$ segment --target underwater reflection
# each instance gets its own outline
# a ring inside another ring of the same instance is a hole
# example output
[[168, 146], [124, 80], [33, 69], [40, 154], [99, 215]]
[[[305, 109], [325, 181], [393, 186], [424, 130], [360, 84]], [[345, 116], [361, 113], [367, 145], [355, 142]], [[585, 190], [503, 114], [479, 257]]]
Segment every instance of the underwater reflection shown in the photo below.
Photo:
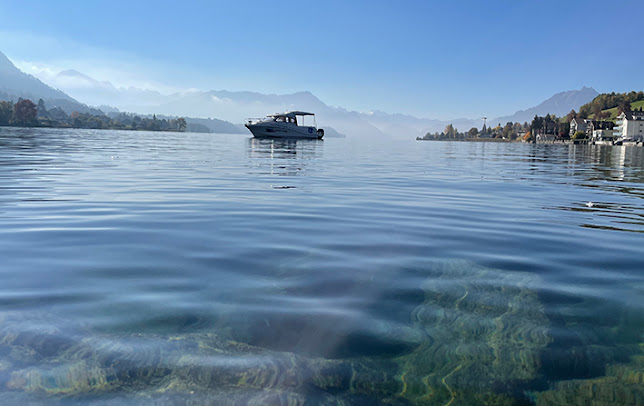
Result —
[[307, 165], [308, 161], [321, 158], [324, 144], [322, 140], [298, 140], [276, 139], [267, 139], [249, 138], [247, 144], [247, 151], [251, 166], [249, 174], [265, 174], [285, 176], [292, 176], [306, 174]]

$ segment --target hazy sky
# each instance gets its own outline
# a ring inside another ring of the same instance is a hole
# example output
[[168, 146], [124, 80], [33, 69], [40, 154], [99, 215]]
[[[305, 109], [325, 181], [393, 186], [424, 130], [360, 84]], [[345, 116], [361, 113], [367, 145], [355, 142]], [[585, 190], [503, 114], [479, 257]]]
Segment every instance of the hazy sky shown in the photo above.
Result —
[[378, 109], [392, 113], [399, 112], [430, 118], [499, 116], [535, 105], [557, 92], [591, 86], [600, 92], [642, 90], [644, 86], [641, 20], [644, 15], [641, 1], [629, 0], [617, 2], [548, 0], [532, 1], [376, 1], [184, 1], [178, 2], [117, 0], [107, 1], [48, 0], [24, 2], [0, 0], [0, 50], [24, 69], [56, 72], [70, 68], [116, 85], [155, 88], [163, 92], [189, 88], [274, 93], [309, 90], [328, 104], [363, 111]]

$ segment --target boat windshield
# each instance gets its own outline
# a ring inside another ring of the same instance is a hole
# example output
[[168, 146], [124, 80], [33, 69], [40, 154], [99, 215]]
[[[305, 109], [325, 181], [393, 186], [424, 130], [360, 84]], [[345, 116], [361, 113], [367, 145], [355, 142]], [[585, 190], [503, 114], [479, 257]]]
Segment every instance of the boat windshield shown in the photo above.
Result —
[[316, 116], [312, 113], [300, 111], [291, 111], [281, 114], [276, 114], [268, 115], [266, 121], [279, 122], [283, 122], [292, 124], [300, 126], [311, 126], [311, 124], [307, 124], [307, 121], [312, 121], [306, 119], [306, 116], [311, 116], [313, 121], [312, 126], [317, 128], [315, 117]]
[[297, 120], [295, 116], [294, 117], [284, 116], [274, 116], [273, 119], [274, 122], [282, 122], [291, 123], [297, 125]]

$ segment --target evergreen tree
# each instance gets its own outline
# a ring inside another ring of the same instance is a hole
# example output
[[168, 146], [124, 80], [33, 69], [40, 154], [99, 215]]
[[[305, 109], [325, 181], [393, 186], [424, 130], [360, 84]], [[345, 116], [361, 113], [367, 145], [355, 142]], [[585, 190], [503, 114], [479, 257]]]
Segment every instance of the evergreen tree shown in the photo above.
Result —
[[12, 102], [8, 101], [1, 101], [0, 104], [0, 126], [4, 126], [9, 125], [13, 114], [13, 111], [14, 107]]
[[37, 117], [40, 118], [48, 118], [49, 116], [48, 112], [45, 106], [45, 104], [42, 98], [40, 99], [39, 100], [37, 106]]
[[34, 126], [36, 123], [37, 111], [37, 107], [31, 100], [27, 99], [20, 99], [14, 106], [14, 112], [12, 120], [12, 124], [15, 124], [23, 126]]

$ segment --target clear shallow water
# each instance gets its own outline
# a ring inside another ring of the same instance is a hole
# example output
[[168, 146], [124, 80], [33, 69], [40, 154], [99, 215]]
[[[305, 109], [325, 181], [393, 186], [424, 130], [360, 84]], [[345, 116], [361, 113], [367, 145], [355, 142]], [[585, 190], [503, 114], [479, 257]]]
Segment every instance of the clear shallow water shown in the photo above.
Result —
[[284, 142], [218, 135], [1, 128], [0, 143], [0, 399], [11, 402], [103, 404], [454, 404], [583, 404], [590, 399], [601, 404], [642, 404], [644, 325], [644, 152], [643, 148], [399, 141], [377, 140], [370, 143], [341, 139]]

